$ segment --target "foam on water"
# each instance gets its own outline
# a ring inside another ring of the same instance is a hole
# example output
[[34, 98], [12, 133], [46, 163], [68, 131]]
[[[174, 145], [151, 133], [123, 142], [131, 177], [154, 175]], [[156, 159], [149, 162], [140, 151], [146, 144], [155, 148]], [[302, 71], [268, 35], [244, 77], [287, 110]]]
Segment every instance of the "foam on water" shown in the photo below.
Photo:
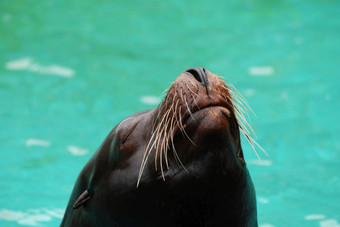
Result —
[[39, 226], [46, 222], [50, 222], [51, 220], [55, 218], [60, 219], [63, 217], [64, 211], [61, 209], [52, 209], [42, 208], [40, 209], [31, 209], [25, 212], [15, 210], [3, 209], [0, 210], [0, 219], [10, 221], [16, 222], [21, 225], [28, 226]]
[[337, 220], [333, 219], [327, 219], [329, 220], [320, 221], [320, 227], [340, 227], [340, 224]]
[[3, 14], [2, 18], [3, 22], [7, 23], [11, 21], [12, 17], [10, 14], [4, 13], [6, 14]]
[[266, 224], [260, 224], [259, 227], [276, 227], [274, 225], [265, 223]]
[[322, 227], [340, 227], [340, 223], [335, 219], [326, 219], [326, 215], [320, 214], [310, 214], [305, 216], [305, 220], [310, 222], [318, 220], [320, 220], [319, 222], [319, 226]]
[[140, 99], [143, 104], [150, 105], [158, 105], [160, 103], [161, 99], [161, 98], [157, 96], [153, 96], [145, 95], [144, 97], [143, 95]]
[[26, 146], [39, 146], [46, 147], [50, 146], [51, 142], [50, 144], [50, 141], [42, 140], [34, 138], [30, 138], [32, 139], [27, 139], [25, 143]]
[[72, 154], [76, 156], [81, 156], [86, 155], [89, 151], [89, 150], [75, 146], [67, 146], [67, 150]]
[[252, 160], [248, 160], [247, 163], [249, 165], [265, 166], [270, 166], [274, 163], [270, 160], [264, 160], [254, 159], [250, 159]]
[[269, 203], [269, 199], [259, 196], [257, 196], [257, 201], [260, 203], [264, 204], [268, 204]]
[[243, 92], [245, 96], [250, 97], [255, 95], [256, 93], [257, 92], [253, 89], [249, 88], [249, 89], [244, 90], [244, 92]]
[[248, 69], [248, 73], [252, 76], [270, 76], [274, 74], [274, 68], [271, 66], [253, 66]]
[[66, 67], [54, 64], [48, 65], [42, 65], [39, 63], [34, 62], [31, 57], [26, 57], [19, 59], [10, 61], [6, 63], [5, 67], [7, 70], [16, 71], [28, 71], [37, 73], [41, 74], [52, 75], [68, 78], [73, 77], [75, 74], [74, 70]]
[[305, 216], [305, 220], [318, 220], [326, 218], [325, 217], [325, 215], [319, 214], [312, 214]]

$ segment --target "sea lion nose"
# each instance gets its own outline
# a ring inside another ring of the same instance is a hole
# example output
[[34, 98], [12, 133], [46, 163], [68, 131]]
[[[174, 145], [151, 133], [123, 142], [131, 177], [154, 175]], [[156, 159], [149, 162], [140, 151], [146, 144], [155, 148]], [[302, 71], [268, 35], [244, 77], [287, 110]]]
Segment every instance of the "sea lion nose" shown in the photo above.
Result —
[[208, 80], [207, 76], [206, 71], [203, 67], [198, 67], [196, 68], [191, 68], [185, 71], [185, 72], [189, 73], [198, 81], [205, 87], [209, 86], [208, 85]]

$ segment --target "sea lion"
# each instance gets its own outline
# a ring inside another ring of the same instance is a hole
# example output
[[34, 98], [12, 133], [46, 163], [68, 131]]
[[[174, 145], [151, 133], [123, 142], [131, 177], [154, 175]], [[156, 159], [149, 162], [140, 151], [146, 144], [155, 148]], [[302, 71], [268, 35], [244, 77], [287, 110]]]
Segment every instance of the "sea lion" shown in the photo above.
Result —
[[218, 76], [200, 67], [187, 70], [181, 73], [169, 89], [164, 99], [157, 108], [137, 113], [126, 118], [112, 130], [97, 151], [84, 167], [76, 182], [63, 219], [61, 226], [226, 226], [257, 226], [257, 215], [255, 190], [244, 160], [240, 137], [241, 131], [256, 151], [254, 145], [258, 145], [250, 136], [251, 130], [243, 114], [246, 104], [243, 99], [231, 85], [225, 82]]

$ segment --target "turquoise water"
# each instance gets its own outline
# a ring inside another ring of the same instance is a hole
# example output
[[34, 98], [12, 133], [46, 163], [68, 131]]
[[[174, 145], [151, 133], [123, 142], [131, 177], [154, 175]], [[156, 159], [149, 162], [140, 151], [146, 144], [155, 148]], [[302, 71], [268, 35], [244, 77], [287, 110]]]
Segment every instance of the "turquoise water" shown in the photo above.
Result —
[[340, 142], [339, 138], [340, 88], [340, 2], [335, 0], [283, 1], [236, 1], [107, 1], [101, 0], [93, 1], [23, 1], [1, 0], [0, 5], [0, 174], [0, 226], [58, 226], [60, 222], [78, 173], [111, 129], [125, 117], [135, 112], [155, 107], [159, 101], [159, 96], [182, 71], [191, 67], [202, 66], [232, 82], [247, 99], [257, 116], [251, 117], [253, 128], [257, 132], [258, 142], [269, 152], [269, 157], [262, 154], [259, 162], [248, 144], [243, 143], [246, 158], [257, 192], [259, 225], [263, 227], [298, 226], [340, 226]]

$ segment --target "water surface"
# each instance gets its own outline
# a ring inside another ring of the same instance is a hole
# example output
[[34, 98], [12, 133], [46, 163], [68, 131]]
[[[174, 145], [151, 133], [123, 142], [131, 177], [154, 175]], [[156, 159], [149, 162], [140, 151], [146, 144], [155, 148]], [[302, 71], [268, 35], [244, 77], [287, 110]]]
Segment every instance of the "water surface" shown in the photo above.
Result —
[[261, 154], [262, 162], [258, 161], [250, 146], [243, 142], [246, 158], [257, 192], [259, 225], [263, 227], [308, 226], [340, 226], [340, 185], [339, 174], [340, 144], [339, 139], [340, 77], [340, 3], [336, 1], [282, 1], [233, 1], [104, 1], [53, 1], [20, 1], [2, 0], [0, 4], [0, 169], [0, 226], [58, 226], [60, 222], [75, 180], [82, 167], [95, 151], [108, 133], [117, 123], [130, 114], [156, 106], [160, 95], [183, 70], [192, 67], [202, 66], [232, 82], [247, 99], [257, 116], [251, 117], [253, 128], [257, 132], [258, 142], [269, 152], [269, 157]]

